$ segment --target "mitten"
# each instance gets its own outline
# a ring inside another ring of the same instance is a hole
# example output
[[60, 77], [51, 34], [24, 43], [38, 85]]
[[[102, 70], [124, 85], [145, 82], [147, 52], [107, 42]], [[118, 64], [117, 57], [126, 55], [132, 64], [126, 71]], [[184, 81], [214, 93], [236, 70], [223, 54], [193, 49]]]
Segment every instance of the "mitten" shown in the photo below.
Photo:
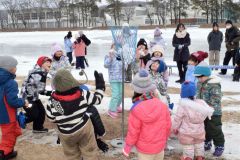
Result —
[[182, 49], [184, 45], [178, 45], [178, 49]]
[[122, 152], [123, 152], [123, 154], [127, 157], [128, 157], [130, 152], [131, 152], [132, 146], [131, 146], [127, 144], [125, 144]]
[[178, 130], [177, 129], [173, 129], [173, 132], [176, 136], [178, 134]]
[[94, 71], [95, 81], [96, 89], [99, 89], [105, 91], [105, 83], [102, 73], [98, 73], [97, 71]]
[[100, 139], [96, 139], [98, 148], [104, 152], [104, 153], [108, 151], [109, 149], [108, 145]]

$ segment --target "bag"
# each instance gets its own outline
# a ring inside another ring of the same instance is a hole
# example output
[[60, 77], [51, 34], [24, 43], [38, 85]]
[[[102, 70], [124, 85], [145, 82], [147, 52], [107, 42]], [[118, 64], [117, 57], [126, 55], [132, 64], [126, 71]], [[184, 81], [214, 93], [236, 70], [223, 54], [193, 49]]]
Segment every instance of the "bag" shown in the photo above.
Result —
[[19, 113], [18, 111], [17, 118], [18, 122], [20, 127], [23, 129], [27, 128], [26, 127], [26, 116], [24, 112], [20, 111]]

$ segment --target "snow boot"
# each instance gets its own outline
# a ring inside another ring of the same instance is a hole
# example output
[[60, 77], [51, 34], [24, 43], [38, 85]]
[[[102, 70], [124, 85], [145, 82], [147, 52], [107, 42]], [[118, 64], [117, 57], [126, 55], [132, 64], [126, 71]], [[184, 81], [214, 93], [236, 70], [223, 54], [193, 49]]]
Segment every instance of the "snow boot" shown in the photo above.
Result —
[[2, 150], [0, 150], [0, 160], [5, 160], [4, 151]]
[[5, 155], [5, 159], [3, 160], [8, 160], [16, 157], [17, 155], [17, 151], [13, 151], [9, 153], [10, 154]]
[[211, 141], [207, 141], [209, 142], [205, 142], [204, 146], [204, 150], [207, 151], [211, 150], [212, 145]]
[[224, 147], [222, 146], [217, 146], [216, 145], [215, 150], [213, 154], [214, 156], [219, 157], [221, 156], [224, 151]]

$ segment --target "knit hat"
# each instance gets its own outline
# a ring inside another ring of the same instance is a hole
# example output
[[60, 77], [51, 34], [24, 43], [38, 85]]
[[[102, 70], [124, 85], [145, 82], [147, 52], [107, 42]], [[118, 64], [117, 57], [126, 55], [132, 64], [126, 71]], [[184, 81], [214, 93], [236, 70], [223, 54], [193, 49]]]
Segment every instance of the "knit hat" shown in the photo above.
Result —
[[152, 56], [151, 60], [148, 61], [146, 65], [146, 69], [147, 69], [151, 70], [151, 66], [153, 63], [158, 61], [159, 63], [159, 67], [158, 72], [161, 73], [167, 70], [167, 66], [166, 63], [161, 59], [163, 58], [153, 57]]
[[39, 57], [37, 61], [37, 64], [41, 67], [44, 63], [48, 61], [51, 62], [53, 61], [49, 58], [45, 56], [41, 56], [43, 57]]
[[231, 20], [227, 20], [225, 23], [225, 24], [229, 24], [233, 25], [233, 24]]
[[76, 87], [79, 87], [81, 85], [80, 82], [77, 81], [70, 72], [71, 71], [69, 71], [65, 69], [59, 69], [54, 77], [52, 82], [54, 87], [55, 87], [55, 90], [59, 92], [64, 92]]
[[56, 43], [53, 43], [51, 47], [51, 55], [54, 56], [54, 54], [58, 51], [63, 51], [62, 46], [61, 48], [60, 44]]
[[204, 59], [208, 57], [208, 53], [203, 51], [199, 51], [192, 53], [189, 58], [197, 59], [195, 60], [199, 63], [203, 61]]
[[152, 49], [152, 55], [153, 57], [154, 52], [161, 52], [163, 57], [164, 53], [164, 48], [160, 45], [154, 45]]
[[83, 31], [81, 30], [78, 31], [78, 35], [80, 38], [83, 34]]
[[162, 33], [160, 29], [161, 28], [156, 27], [154, 33], [154, 38], [159, 37], [160, 37]]
[[149, 74], [147, 70], [143, 69], [140, 69], [138, 73], [134, 76], [132, 83], [133, 88], [136, 93], [146, 93], [152, 91], [154, 91], [156, 89], [156, 85], [153, 83], [152, 82]]
[[138, 48], [140, 45], [144, 45], [146, 49], [148, 49], [147, 42], [146, 43], [145, 39], [142, 38], [138, 41], [137, 46]]
[[181, 98], [183, 98], [194, 97], [196, 94], [196, 86], [194, 82], [189, 82], [187, 81], [183, 83], [181, 87]]
[[16, 68], [16, 67], [18, 63], [16, 59], [14, 57], [10, 56], [0, 56], [0, 68], [2, 68], [8, 71], [12, 69], [12, 68]]
[[213, 27], [216, 27], [214, 26], [218, 27], [219, 27], [219, 26], [217, 22], [213, 22]]
[[198, 77], [199, 76], [205, 76], [209, 77], [211, 74], [211, 70], [206, 62], [203, 61], [200, 63], [195, 67], [194, 76]]

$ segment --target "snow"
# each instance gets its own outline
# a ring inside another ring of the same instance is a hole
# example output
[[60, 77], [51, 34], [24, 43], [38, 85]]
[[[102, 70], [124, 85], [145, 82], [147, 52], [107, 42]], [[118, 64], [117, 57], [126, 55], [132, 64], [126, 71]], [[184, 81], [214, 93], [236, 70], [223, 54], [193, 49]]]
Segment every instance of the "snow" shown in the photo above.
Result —
[[[19, 63], [17, 69], [17, 76], [26, 76], [36, 62], [38, 57], [42, 55], [50, 56], [50, 48], [52, 43], [57, 42], [63, 46], [63, 38], [68, 32], [57, 31], [59, 32], [30, 32], [0, 33], [0, 48], [1, 52], [0, 55], [11, 55], [17, 58]], [[89, 37], [92, 42], [88, 49], [88, 53], [87, 58], [91, 67], [85, 69], [89, 80], [94, 80], [94, 70], [104, 73], [103, 74], [107, 83], [108, 83], [108, 71], [103, 67], [104, 56], [107, 54], [112, 42], [111, 34], [110, 30], [94, 30], [90, 31], [83, 31]], [[223, 123], [223, 130], [225, 134], [226, 144], [225, 158], [228, 159], [235, 160], [240, 159], [240, 149], [239, 145], [240, 139], [239, 137], [240, 133], [240, 124], [230, 123]], [[206, 39], [211, 29], [188, 28], [188, 32], [190, 33], [191, 41], [190, 52], [201, 50], [208, 51], [208, 47]], [[240, 100], [240, 82], [232, 82], [232, 76], [233, 70], [229, 70], [227, 76], [221, 76], [222, 91], [226, 92], [226, 91], [235, 93], [232, 95], [223, 95], [223, 101], [231, 101], [235, 102]], [[167, 50], [164, 56], [167, 64], [176, 64], [172, 61], [173, 53], [173, 48], [171, 45], [172, 37], [174, 33], [175, 29], [162, 29], [163, 35], [167, 43]], [[174, 82], [179, 78], [177, 73], [177, 68], [173, 68], [169, 81], [169, 87], [173, 87], [180, 88], [180, 84]], [[148, 42], [152, 39], [154, 30], [138, 30], [138, 38], [146, 38]], [[108, 109], [110, 97], [104, 97], [102, 103], [97, 107], [101, 113], [105, 113]], [[240, 108], [239, 105], [227, 104], [229, 105], [223, 107], [223, 112], [240, 112]], [[176, 110], [178, 101], [180, 97], [179, 94], [170, 94], [171, 100], [175, 104], [174, 113]], [[47, 144], [55, 143], [56, 138], [52, 139], [47, 136], [46, 141], [35, 140], [37, 144], [41, 142]], [[129, 110], [132, 107], [131, 98], [125, 98], [125, 109]], [[79, 70], [72, 69], [72, 72], [75, 78], [79, 79], [86, 79], [83, 77], [79, 76]], [[222, 44], [221, 55], [221, 64], [224, 57], [225, 49], [226, 51], [224, 44]], [[32, 141], [30, 132], [27, 137], [22, 137]], [[41, 96], [41, 97], [46, 103], [47, 97]], [[213, 71], [213, 75], [218, 75], [218, 71]], [[93, 89], [94, 85], [89, 87]], [[73, 35], [77, 33], [73, 31]], [[52, 130], [51, 133], [56, 134]]]

